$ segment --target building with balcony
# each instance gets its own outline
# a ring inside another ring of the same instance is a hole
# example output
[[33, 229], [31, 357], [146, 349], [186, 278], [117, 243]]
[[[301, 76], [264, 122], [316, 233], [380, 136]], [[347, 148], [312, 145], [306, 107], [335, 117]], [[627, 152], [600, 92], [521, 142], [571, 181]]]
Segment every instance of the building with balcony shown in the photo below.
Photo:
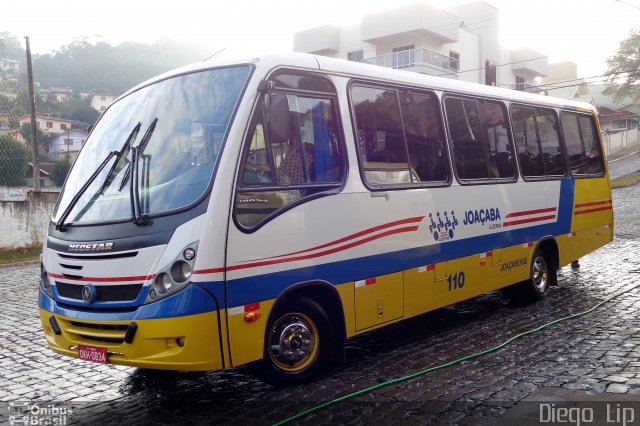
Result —
[[362, 19], [360, 23], [343, 27], [325, 26], [304, 30], [294, 34], [294, 51], [303, 52], [367, 63], [459, 80], [522, 90], [536, 84], [536, 80], [548, 75], [548, 60], [545, 54], [526, 48], [510, 50], [499, 45], [499, 10], [490, 4], [481, 1], [443, 10], [438, 9], [424, 2], [366, 15]]

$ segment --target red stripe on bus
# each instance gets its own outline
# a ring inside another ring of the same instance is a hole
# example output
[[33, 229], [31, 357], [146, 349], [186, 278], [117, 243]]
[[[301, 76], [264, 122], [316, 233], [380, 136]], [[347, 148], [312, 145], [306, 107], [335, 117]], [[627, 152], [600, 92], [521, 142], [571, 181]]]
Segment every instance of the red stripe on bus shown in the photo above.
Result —
[[546, 216], [542, 216], [534, 218], [525, 219], [512, 221], [510, 222], [505, 222], [503, 223], [503, 227], [518, 225], [527, 223], [531, 223], [541, 221], [553, 219], [557, 218], [556, 217], [555, 215], [548, 215]]
[[611, 204], [612, 202], [611, 198], [610, 200], [606, 200], [593, 202], [577, 204], [576, 203], [575, 208], [587, 207], [605, 204]]
[[506, 218], [531, 215], [543, 213], [554, 212], [558, 209], [554, 207], [552, 208], [548, 208], [540, 209], [525, 211], [516, 212], [507, 214]]
[[89, 277], [75, 278], [64, 275], [58, 274], [49, 273], [49, 276], [56, 279], [60, 279], [76, 281], [87, 282], [110, 282], [133, 281], [143, 281], [150, 280], [155, 278], [155, 274], [146, 276], [118, 277], [111, 277], [107, 278], [95, 277]]
[[216, 268], [204, 269], [199, 270], [195, 270], [191, 273], [194, 274], [206, 274], [217, 273], [221, 273], [225, 272], [225, 269], [221, 267]]
[[612, 206], [606, 206], [608, 207], [603, 207], [599, 208], [584, 210], [577, 211], [573, 214], [577, 215], [591, 213], [597, 212], [604, 211], [612, 210]]
[[412, 232], [418, 230], [418, 226], [413, 226], [409, 227], [399, 228], [376, 234], [364, 239], [355, 241], [342, 246], [316, 253], [281, 259], [265, 260], [247, 264], [233, 265], [226, 268], [226, 271], [231, 271], [245, 269], [262, 266], [293, 262], [301, 260], [305, 260], [320, 257], [339, 252], [388, 236], [401, 233]]
[[192, 274], [198, 274], [221, 273], [229, 271], [245, 269], [256, 267], [292, 262], [300, 260], [305, 260], [324, 256], [342, 251], [388, 236], [401, 233], [417, 231], [419, 226], [411, 226], [390, 230], [382, 233], [376, 234], [364, 239], [358, 240], [342, 246], [316, 253], [279, 259], [272, 258], [268, 258], [250, 263], [241, 264], [230, 266], [226, 268], [222, 267], [198, 270], [194, 270]]
[[369, 234], [385, 229], [399, 225], [409, 224], [422, 221], [425, 216], [420, 216], [396, 221], [366, 229], [331, 242], [310, 248], [302, 250], [269, 257], [251, 260], [246, 262], [252, 262], [278, 258], [282, 257], [295, 255], [317, 250], [335, 245]]

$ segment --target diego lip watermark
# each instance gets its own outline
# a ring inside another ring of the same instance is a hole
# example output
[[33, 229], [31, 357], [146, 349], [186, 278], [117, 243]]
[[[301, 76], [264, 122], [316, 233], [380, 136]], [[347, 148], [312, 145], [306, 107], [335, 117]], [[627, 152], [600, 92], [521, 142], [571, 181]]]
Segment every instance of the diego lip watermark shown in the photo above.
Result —
[[600, 404], [592, 407], [584, 405], [582, 406], [563, 406], [552, 403], [543, 403], [539, 405], [539, 422], [549, 424], [566, 424], [580, 426], [591, 424], [602, 424], [627, 426], [635, 424], [635, 408], [619, 403], [612, 403]]
[[59, 426], [66, 425], [73, 412], [72, 408], [59, 403], [11, 402], [10, 402], [8, 403], [9, 419], [9, 425], [16, 425], [41, 426]]

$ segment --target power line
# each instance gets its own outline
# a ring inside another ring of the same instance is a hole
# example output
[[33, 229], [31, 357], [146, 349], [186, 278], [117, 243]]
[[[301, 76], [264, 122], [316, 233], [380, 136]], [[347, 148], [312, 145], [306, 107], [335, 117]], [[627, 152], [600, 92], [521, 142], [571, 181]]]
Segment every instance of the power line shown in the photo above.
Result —
[[[540, 56], [542, 57], [531, 58], [517, 61], [507, 62], [509, 63], [495, 64], [496, 68], [499, 67], [525, 62], [549, 58], [546, 56]], [[440, 74], [436, 75], [438, 76], [442, 76], [459, 74], [467, 72], [477, 71], [484, 70], [487, 68], [485, 67], [481, 67], [481, 68], [462, 70], [457, 71], [448, 73]]]

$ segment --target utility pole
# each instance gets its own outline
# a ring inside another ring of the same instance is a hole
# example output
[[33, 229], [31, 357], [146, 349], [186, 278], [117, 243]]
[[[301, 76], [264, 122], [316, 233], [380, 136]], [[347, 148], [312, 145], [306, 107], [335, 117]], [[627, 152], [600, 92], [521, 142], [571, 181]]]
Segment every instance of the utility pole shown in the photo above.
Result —
[[29, 37], [26, 35], [26, 52], [27, 58], [28, 80], [29, 95], [31, 111], [31, 132], [32, 154], [33, 161], [32, 162], [34, 189], [35, 193], [40, 191], [40, 178], [38, 156], [37, 126], [36, 121], [35, 97], [34, 90], [34, 86], [31, 55]]

